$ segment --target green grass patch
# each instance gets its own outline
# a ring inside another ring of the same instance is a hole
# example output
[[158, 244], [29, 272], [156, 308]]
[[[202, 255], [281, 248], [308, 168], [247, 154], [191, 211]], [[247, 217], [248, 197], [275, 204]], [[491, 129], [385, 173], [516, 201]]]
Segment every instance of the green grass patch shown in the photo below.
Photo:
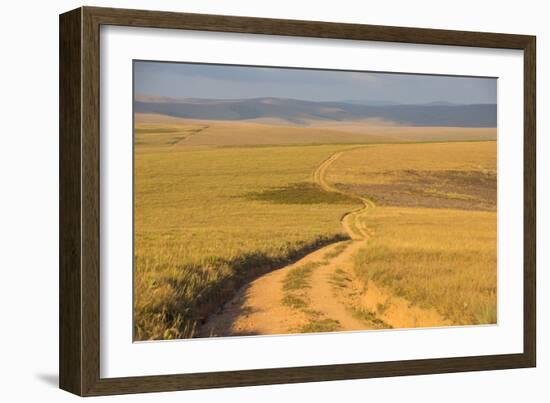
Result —
[[264, 190], [260, 192], [251, 192], [245, 196], [250, 200], [263, 201], [278, 204], [345, 204], [356, 203], [356, 200], [347, 196], [337, 193], [333, 193], [327, 192], [320, 188], [317, 184], [308, 182], [303, 182], [299, 183], [293, 183], [280, 187]]
[[301, 297], [297, 296], [293, 294], [287, 294], [282, 298], [281, 303], [284, 305], [289, 307], [293, 309], [301, 309], [307, 307], [307, 302]]
[[320, 311], [312, 309], [309, 309], [305, 308], [307, 309], [302, 309], [302, 313], [303, 312], [311, 318], [318, 318], [322, 316], [324, 314]]
[[301, 327], [299, 330], [302, 333], [316, 333], [336, 331], [340, 328], [340, 323], [336, 320], [328, 318], [323, 319], [313, 319], [307, 324]]
[[346, 249], [349, 244], [349, 242], [341, 242], [335, 246], [328, 252], [324, 254], [323, 258], [326, 259], [331, 259], [336, 257], [340, 255]]
[[313, 269], [321, 265], [321, 263], [316, 262], [313, 262], [300, 266], [294, 268], [288, 273], [283, 282], [283, 291], [290, 291], [299, 290], [303, 289], [310, 288], [309, 281], [310, 276]]
[[335, 287], [342, 288], [346, 288], [351, 280], [351, 279], [346, 272], [339, 268], [337, 268], [331, 276], [330, 280], [329, 282]]
[[377, 317], [376, 314], [367, 309], [363, 308], [351, 307], [350, 311], [353, 317], [357, 319], [372, 325], [378, 328], [391, 328], [391, 326], [387, 324], [382, 320]]

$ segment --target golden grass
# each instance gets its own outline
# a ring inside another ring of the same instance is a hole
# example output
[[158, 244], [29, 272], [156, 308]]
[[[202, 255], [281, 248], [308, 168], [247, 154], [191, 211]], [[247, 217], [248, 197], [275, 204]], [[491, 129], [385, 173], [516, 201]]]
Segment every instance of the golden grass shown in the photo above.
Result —
[[496, 211], [496, 141], [487, 142], [469, 142], [375, 145], [358, 148], [347, 152], [334, 162], [327, 174], [327, 180], [334, 184], [343, 191], [367, 197], [380, 205], [411, 207], [448, 208], [468, 210], [477, 210]]
[[302, 193], [292, 186], [289, 192], [276, 192], [275, 198], [256, 199], [258, 195], [293, 184], [308, 184], [317, 164], [342, 146], [254, 147], [244, 148], [180, 148], [156, 144], [137, 145], [135, 155], [135, 335], [136, 340], [191, 337], [196, 326], [208, 313], [230, 297], [238, 286], [263, 272], [285, 264], [327, 243], [346, 238], [338, 220], [344, 212], [357, 207], [357, 201], [343, 197], [322, 197], [327, 193], [305, 186]]
[[482, 142], [430, 143], [378, 145], [363, 147], [348, 151], [333, 163], [327, 175], [327, 180], [332, 183], [353, 184], [372, 183], [379, 184], [394, 183], [403, 171], [473, 171], [491, 173], [496, 173], [496, 141], [484, 141]]
[[[333, 152], [350, 149], [350, 145], [305, 145], [311, 142], [346, 142], [339, 131], [252, 124], [229, 125], [214, 122], [172, 120], [161, 124], [153, 121], [137, 123], [135, 140], [135, 340], [193, 337], [196, 328], [206, 316], [231, 297], [238, 287], [261, 273], [286, 264], [327, 243], [346, 238], [339, 220], [344, 213], [359, 208], [357, 200], [340, 195], [326, 193], [312, 184], [312, 171]], [[365, 280], [374, 279], [415, 303], [433, 306], [456, 323], [493, 323], [496, 313], [496, 212], [463, 211], [380, 206], [368, 212], [366, 225], [376, 231], [367, 248], [358, 258], [357, 271]], [[338, 186], [379, 184], [390, 185], [403, 179], [403, 171], [496, 172], [495, 142], [482, 143], [413, 144], [372, 145], [345, 152], [328, 170], [328, 180]], [[469, 202], [469, 195], [455, 189], [431, 188], [431, 196]], [[337, 323], [320, 323], [317, 319], [307, 331], [320, 331], [337, 328]], [[287, 300], [287, 304], [297, 307], [308, 301]]]
[[[244, 122], [193, 120], [170, 120], [166, 123], [152, 123], [148, 120], [140, 122], [141, 118], [136, 125], [136, 143], [141, 145], [150, 144], [158, 144], [162, 142], [166, 145], [185, 146], [234, 146], [255, 145], [292, 144], [362, 143], [381, 143], [394, 142], [395, 140], [372, 134], [357, 132], [349, 132], [323, 128], [282, 125], [271, 125], [249, 122]], [[165, 130], [172, 130], [181, 135], [176, 139], [166, 134]], [[159, 130], [153, 137], [150, 133], [155, 130]]]
[[440, 141], [489, 140], [496, 140], [497, 134], [497, 128], [478, 128], [456, 127], [435, 127], [405, 126], [394, 124], [391, 122], [368, 119], [367, 120], [340, 122], [334, 121], [315, 121], [309, 122], [310, 127], [316, 127], [322, 129], [328, 129], [352, 133], [360, 133], [381, 136], [392, 141], [417, 142]]
[[361, 251], [356, 259], [356, 272], [368, 286], [368, 281], [372, 280], [421, 307], [432, 307], [456, 325], [489, 324], [496, 323], [497, 282], [496, 263], [496, 212], [392, 207], [377, 207], [368, 211], [366, 218], [367, 225], [374, 230], [374, 236], [369, 239], [367, 248]]
[[[344, 153], [327, 171], [328, 181], [346, 189], [353, 189], [364, 197], [373, 196], [369, 192], [376, 191], [382, 201], [376, 207], [369, 209], [363, 219], [366, 226], [373, 231], [366, 248], [357, 256], [356, 273], [367, 284], [372, 280], [419, 306], [432, 307], [454, 323], [462, 325], [496, 323], [496, 288], [497, 284], [496, 257], [496, 205], [481, 212], [476, 201], [468, 194], [474, 186], [494, 196], [485, 200], [485, 207], [496, 201], [496, 142], [472, 142], [468, 143], [446, 143], [366, 146]], [[426, 208], [410, 205], [412, 201], [418, 203], [424, 196], [437, 199], [433, 204], [440, 208]], [[460, 205], [461, 210], [444, 208], [445, 204], [458, 201], [466, 203]], [[448, 188], [459, 189], [455, 192], [433, 190], [434, 185], [444, 190]], [[391, 197], [384, 198], [384, 192], [391, 193]], [[383, 206], [387, 200], [391, 206]], [[481, 181], [474, 180], [480, 175]]]
[[[227, 131], [236, 132], [244, 131], [240, 140], [257, 141], [263, 144], [267, 142], [279, 143], [278, 139], [263, 139], [261, 133], [281, 135], [280, 140], [293, 143], [298, 142], [326, 142], [330, 140], [340, 142], [362, 143], [383, 142], [409, 142], [483, 140], [496, 140], [497, 128], [431, 127], [405, 126], [375, 118], [353, 121], [337, 121], [315, 120], [304, 121], [301, 125], [292, 125], [286, 121], [278, 119], [265, 118], [242, 121], [215, 121], [180, 118], [154, 114], [144, 114], [138, 113], [135, 118], [138, 125], [146, 125], [150, 124], [159, 125], [208, 126], [220, 128], [221, 133], [212, 138], [225, 143], [235, 144], [234, 140], [226, 138]], [[290, 138], [284, 134], [285, 131], [305, 138], [301, 141]], [[316, 138], [317, 134], [323, 137]], [[332, 138], [336, 135], [337, 139]]]

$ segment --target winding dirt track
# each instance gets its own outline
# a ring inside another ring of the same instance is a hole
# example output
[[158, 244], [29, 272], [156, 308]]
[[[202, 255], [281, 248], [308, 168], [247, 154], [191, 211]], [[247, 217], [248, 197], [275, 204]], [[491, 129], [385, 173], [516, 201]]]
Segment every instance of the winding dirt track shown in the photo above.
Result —
[[[352, 240], [326, 246], [311, 253], [293, 264], [264, 275], [242, 288], [217, 314], [211, 315], [199, 331], [197, 337], [279, 334], [307, 332], [363, 330], [396, 327], [420, 327], [449, 325], [435, 310], [420, 309], [402, 298], [392, 295], [369, 280], [368, 288], [356, 278], [354, 270], [354, 258], [358, 251], [367, 247], [368, 238], [372, 235], [362, 218], [374, 204], [370, 200], [341, 191], [326, 181], [327, 169], [347, 151], [341, 151], [333, 154], [319, 165], [313, 174], [313, 179], [324, 191], [338, 193], [360, 200], [362, 208], [346, 213], [342, 218], [342, 227]], [[298, 290], [290, 291], [283, 286], [291, 274], [305, 267], [313, 267], [304, 277], [305, 285]], [[299, 304], [283, 303], [290, 297], [299, 298]]]
[[327, 159], [320, 164], [313, 174], [313, 180], [324, 190], [328, 192], [340, 194], [357, 199], [364, 205], [361, 208], [347, 213], [342, 217], [342, 224], [346, 233], [350, 236], [351, 239], [359, 241], [368, 239], [370, 235], [368, 228], [366, 228], [358, 218], [366, 213], [366, 209], [374, 207], [374, 202], [356, 195], [349, 194], [338, 189], [326, 181], [326, 173], [331, 164], [339, 158], [340, 158], [344, 151], [334, 153]]

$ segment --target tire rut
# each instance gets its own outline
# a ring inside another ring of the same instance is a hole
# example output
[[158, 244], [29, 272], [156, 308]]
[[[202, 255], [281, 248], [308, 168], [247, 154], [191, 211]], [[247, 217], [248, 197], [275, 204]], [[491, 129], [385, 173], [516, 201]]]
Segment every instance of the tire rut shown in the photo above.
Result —
[[[199, 331], [198, 337], [303, 333], [301, 332], [365, 330], [394, 327], [412, 327], [449, 325], [435, 310], [424, 310], [411, 305], [408, 301], [393, 295], [370, 281], [367, 288], [355, 277], [354, 260], [356, 253], [367, 246], [371, 232], [362, 219], [369, 209], [376, 207], [371, 200], [341, 191], [326, 180], [327, 169], [346, 152], [341, 151], [333, 154], [320, 164], [311, 177], [324, 191], [341, 194], [362, 202], [362, 207], [344, 214], [341, 220], [344, 231], [350, 236], [350, 241], [341, 242], [326, 246], [281, 269], [269, 273], [242, 287], [231, 301], [224, 305], [218, 314], [211, 315]], [[303, 287], [290, 293], [283, 285], [293, 271], [308, 266], [313, 268], [307, 272]], [[334, 280], [338, 274], [339, 283]], [[385, 309], [380, 312], [380, 305]]]

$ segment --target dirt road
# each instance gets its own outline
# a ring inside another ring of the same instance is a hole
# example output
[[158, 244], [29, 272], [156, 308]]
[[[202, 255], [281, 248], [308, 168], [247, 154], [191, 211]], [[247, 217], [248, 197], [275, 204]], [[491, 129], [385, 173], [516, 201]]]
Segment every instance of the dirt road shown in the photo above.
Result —
[[428, 310], [413, 306], [407, 300], [391, 294], [369, 280], [368, 287], [356, 277], [354, 269], [354, 257], [359, 250], [368, 247], [368, 238], [373, 235], [366, 224], [368, 209], [375, 207], [371, 200], [341, 191], [326, 181], [327, 170], [346, 150], [333, 154], [319, 165], [313, 174], [313, 179], [324, 191], [344, 194], [360, 201], [363, 207], [347, 213], [342, 217], [342, 225], [350, 240], [326, 246], [306, 256], [295, 263], [262, 276], [244, 287], [218, 313], [211, 316], [199, 331], [198, 337], [278, 334], [333, 331], [367, 330], [372, 329], [440, 326], [449, 324], [434, 310]]

